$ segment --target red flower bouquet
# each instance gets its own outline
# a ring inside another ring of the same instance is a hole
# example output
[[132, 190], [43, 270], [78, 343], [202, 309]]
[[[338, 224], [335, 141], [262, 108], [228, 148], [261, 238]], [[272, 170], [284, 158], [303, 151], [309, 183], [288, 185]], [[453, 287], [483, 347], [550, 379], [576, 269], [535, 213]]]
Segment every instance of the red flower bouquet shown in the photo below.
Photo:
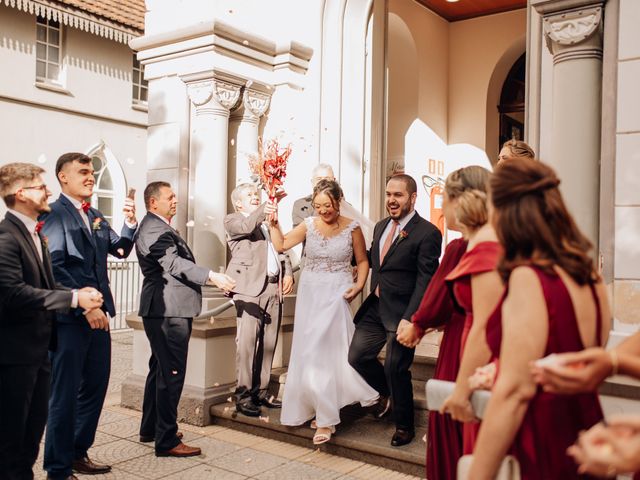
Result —
[[281, 148], [277, 140], [269, 140], [265, 148], [262, 142], [260, 142], [258, 155], [249, 157], [249, 165], [252, 173], [258, 180], [262, 189], [266, 192], [269, 198], [272, 202], [276, 202], [285, 196], [282, 188], [283, 180], [286, 176], [286, 169], [288, 160], [291, 153], [291, 145]]

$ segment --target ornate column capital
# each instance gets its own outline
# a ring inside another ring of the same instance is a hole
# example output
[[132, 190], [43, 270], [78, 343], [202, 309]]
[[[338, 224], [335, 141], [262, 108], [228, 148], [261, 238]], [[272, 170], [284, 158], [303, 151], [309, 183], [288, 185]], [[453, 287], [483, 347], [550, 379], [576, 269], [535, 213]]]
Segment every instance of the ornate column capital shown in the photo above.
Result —
[[203, 81], [191, 83], [187, 84], [187, 92], [190, 99], [193, 104], [197, 107], [201, 106], [205, 104], [211, 100], [213, 93], [213, 81], [207, 80], [208, 81]]
[[554, 64], [577, 58], [602, 58], [602, 6], [592, 6], [591, 7], [567, 11], [555, 12], [544, 16], [543, 27], [547, 46], [554, 57]]
[[237, 104], [240, 97], [241, 86], [221, 80], [215, 78], [214, 83], [214, 90], [215, 100], [224, 107], [229, 110], [233, 109]]
[[264, 115], [270, 104], [270, 95], [254, 90], [249, 89], [245, 89], [243, 96], [243, 104], [246, 110], [250, 112], [254, 115], [259, 118]]
[[240, 97], [241, 86], [228, 82], [213, 78], [215, 79], [187, 83], [187, 89], [188, 95], [191, 101], [196, 108], [196, 115], [208, 114], [216, 114], [229, 115], [230, 110], [236, 106]]

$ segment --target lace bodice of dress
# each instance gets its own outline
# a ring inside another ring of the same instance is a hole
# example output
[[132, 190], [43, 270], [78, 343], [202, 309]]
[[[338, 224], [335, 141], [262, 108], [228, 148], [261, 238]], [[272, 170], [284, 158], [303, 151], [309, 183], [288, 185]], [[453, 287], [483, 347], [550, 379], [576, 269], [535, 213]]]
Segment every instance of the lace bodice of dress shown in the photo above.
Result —
[[315, 225], [315, 217], [309, 217], [305, 219], [307, 230], [305, 250], [305, 271], [322, 272], [329, 272], [333, 273], [338, 272], [351, 273], [351, 263], [353, 252], [352, 237], [351, 232], [360, 225], [354, 220], [338, 234], [327, 238], [322, 235], [317, 229]]

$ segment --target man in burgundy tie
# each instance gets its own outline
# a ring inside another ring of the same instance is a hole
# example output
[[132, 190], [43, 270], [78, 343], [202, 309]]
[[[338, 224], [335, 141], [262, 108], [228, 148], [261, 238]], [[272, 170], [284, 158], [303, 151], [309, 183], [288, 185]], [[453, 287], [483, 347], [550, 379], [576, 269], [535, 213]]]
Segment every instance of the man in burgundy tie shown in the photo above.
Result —
[[[391, 441], [392, 446], [401, 446], [411, 442], [415, 435], [414, 426], [413, 395], [410, 369], [414, 354], [414, 349], [402, 346], [396, 339], [396, 332], [401, 319], [409, 319], [417, 309], [428, 284], [438, 266], [441, 249], [442, 237], [439, 230], [432, 224], [418, 215], [414, 208], [417, 196], [417, 186], [415, 180], [408, 175], [401, 174], [391, 178], [386, 185], [386, 208], [389, 216], [376, 224], [369, 256], [372, 273], [370, 294], [355, 315], [356, 330], [349, 350], [349, 362], [380, 395], [380, 401], [375, 415], [380, 418], [386, 415], [392, 407], [396, 430]], [[386, 354], [384, 366], [376, 358], [386, 344]]]
[[102, 293], [104, 300], [103, 308], [86, 313], [83, 309], [72, 309], [66, 314], [58, 314], [58, 349], [51, 355], [52, 371], [50, 410], [46, 433], [44, 465], [50, 479], [68, 479], [73, 471], [84, 474], [97, 474], [110, 472], [111, 466], [98, 464], [90, 460], [88, 452], [94, 441], [98, 423], [109, 381], [111, 353], [111, 343], [109, 331], [109, 316], [115, 316], [115, 306], [108, 279], [107, 258], [109, 254], [119, 258], [127, 258], [133, 247], [133, 237], [137, 227], [134, 202], [126, 198], [123, 210], [125, 221], [119, 236], [111, 227], [103, 213], [88, 204], [95, 187], [94, 169], [91, 158], [81, 153], [68, 153], [61, 156], [56, 163], [56, 173], [62, 192], [58, 200], [51, 204], [51, 212], [42, 218], [45, 222], [43, 232], [48, 238], [55, 280], [70, 289], [86, 285], [94, 287]]

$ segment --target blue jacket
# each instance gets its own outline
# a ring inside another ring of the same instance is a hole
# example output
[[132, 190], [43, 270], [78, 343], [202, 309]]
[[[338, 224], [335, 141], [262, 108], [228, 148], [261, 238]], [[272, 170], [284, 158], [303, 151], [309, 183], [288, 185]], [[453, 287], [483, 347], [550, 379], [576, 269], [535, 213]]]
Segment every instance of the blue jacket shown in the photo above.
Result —
[[[79, 289], [88, 286], [94, 287], [102, 293], [104, 298], [103, 310], [115, 317], [115, 305], [109, 285], [107, 266], [108, 253], [118, 258], [127, 258], [133, 247], [133, 239], [136, 229], [124, 225], [120, 236], [114, 231], [99, 210], [91, 208], [87, 213], [92, 230], [88, 230], [75, 206], [64, 195], [60, 195], [59, 199], [51, 204], [51, 212], [43, 215], [40, 219], [44, 221], [42, 232], [47, 238], [48, 246], [51, 256], [54, 276], [57, 282], [68, 288]], [[72, 322], [85, 321], [82, 313], [82, 309], [78, 308], [66, 314], [57, 314], [58, 322]]]

